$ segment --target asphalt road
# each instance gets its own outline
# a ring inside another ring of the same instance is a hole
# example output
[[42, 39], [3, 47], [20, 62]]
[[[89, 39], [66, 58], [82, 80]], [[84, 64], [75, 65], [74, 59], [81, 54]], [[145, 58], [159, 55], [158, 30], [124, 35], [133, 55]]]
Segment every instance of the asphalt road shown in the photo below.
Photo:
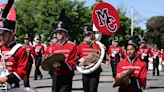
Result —
[[[100, 81], [98, 89], [98, 92], [117, 92], [118, 88], [117, 87], [115, 88], [112, 87], [114, 83], [114, 80], [113, 80], [110, 66], [102, 65], [103, 71], [101, 74]], [[35, 89], [39, 92], [51, 92], [52, 78], [51, 80], [50, 76], [47, 71], [43, 71], [42, 69], [43, 77], [43, 79], [41, 80], [34, 80], [33, 74], [34, 72], [34, 68], [36, 67], [33, 67], [31, 74], [30, 83], [31, 87]], [[147, 82], [147, 86], [145, 90], [143, 91], [146, 92], [164, 92], [164, 72], [162, 71], [160, 72], [160, 76], [152, 76], [152, 71], [149, 71], [148, 74]], [[83, 92], [82, 82], [81, 77], [81, 72], [80, 74], [77, 70], [75, 73], [75, 75], [73, 79], [73, 85], [72, 92]], [[21, 80], [21, 87], [23, 87], [23, 83]]]

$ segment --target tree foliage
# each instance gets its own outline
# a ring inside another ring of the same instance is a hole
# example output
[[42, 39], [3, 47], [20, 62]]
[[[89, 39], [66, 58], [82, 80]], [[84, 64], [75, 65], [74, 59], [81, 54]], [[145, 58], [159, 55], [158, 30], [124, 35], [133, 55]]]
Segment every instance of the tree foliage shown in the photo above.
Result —
[[[85, 25], [91, 26], [92, 25], [91, 20], [91, 9], [88, 7], [84, 6], [85, 3], [84, 2], [80, 2], [77, 0], [72, 1], [66, 0], [18, 0], [15, 5], [17, 13], [17, 22], [18, 20], [17, 27], [17, 34], [19, 37], [19, 39], [23, 39], [21, 35], [28, 33], [31, 37], [32, 39], [35, 35], [36, 34], [42, 34], [46, 37], [44, 38], [48, 38], [53, 31], [58, 21], [60, 13], [63, 8], [67, 11], [66, 12], [68, 19], [69, 31], [70, 37], [76, 38], [78, 41], [82, 40], [78, 37], [81, 37], [82, 32]], [[45, 39], [43, 40], [47, 40], [49, 39]]]
[[[114, 36], [118, 36], [118, 37], [120, 41], [120, 45], [123, 46], [127, 43], [125, 42], [131, 38], [131, 19], [126, 16], [126, 12], [120, 8], [117, 9], [120, 19], [120, 27], [117, 33], [114, 34], [110, 36], [103, 36], [102, 40], [104, 41], [102, 42], [109, 42], [107, 43], [103, 43], [107, 46], [109, 46], [110, 45], [112, 40]], [[138, 36], [139, 38], [140, 36], [143, 31], [141, 28], [142, 27], [134, 27], [134, 33], [133, 34]]]
[[[63, 8], [66, 10], [66, 14], [68, 18], [67, 21], [67, 22], [69, 26], [69, 33], [71, 38], [76, 40], [78, 43], [82, 41], [82, 35], [84, 27], [87, 26], [92, 27], [92, 23], [91, 16], [92, 10], [95, 4], [90, 6], [85, 6], [85, 2], [81, 2], [78, 0], [17, 0], [15, 5], [17, 13], [17, 34], [15, 35], [18, 35], [20, 40], [22, 41], [23, 37], [27, 32], [32, 39], [36, 34], [42, 34], [44, 35], [46, 39], [42, 39], [47, 42], [50, 35], [53, 31], [58, 21], [60, 13]], [[131, 21], [127, 16], [126, 18], [125, 13], [118, 9], [118, 11], [120, 18], [120, 27], [119, 32], [114, 35], [110, 36], [107, 36], [103, 35], [102, 39], [102, 43], [106, 44], [104, 45], [109, 45], [111, 40], [114, 37], [112, 36], [117, 36], [120, 38], [122, 46], [124, 44], [125, 38], [127, 41], [130, 37], [130, 21]], [[141, 29], [139, 28], [135, 28], [136, 35], [141, 33]], [[102, 0], [96, 0], [97, 3], [100, 2], [104, 1]]]
[[157, 46], [159, 49], [164, 48], [164, 39], [163, 41], [164, 37], [163, 34], [164, 36], [164, 16], [154, 16], [148, 19], [146, 24], [147, 26], [147, 30], [148, 30], [144, 35], [150, 45], [157, 45]]

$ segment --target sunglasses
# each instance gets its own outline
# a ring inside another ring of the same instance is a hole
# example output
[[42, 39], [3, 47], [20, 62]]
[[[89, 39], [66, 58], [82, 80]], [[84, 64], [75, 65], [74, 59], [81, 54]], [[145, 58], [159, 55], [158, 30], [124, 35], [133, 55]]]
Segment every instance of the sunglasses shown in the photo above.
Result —
[[60, 33], [65, 33], [65, 31], [61, 30], [59, 30], [54, 33], [58, 34], [56, 33], [62, 34]]
[[91, 36], [93, 34], [91, 33], [84, 33], [83, 36], [86, 37]]

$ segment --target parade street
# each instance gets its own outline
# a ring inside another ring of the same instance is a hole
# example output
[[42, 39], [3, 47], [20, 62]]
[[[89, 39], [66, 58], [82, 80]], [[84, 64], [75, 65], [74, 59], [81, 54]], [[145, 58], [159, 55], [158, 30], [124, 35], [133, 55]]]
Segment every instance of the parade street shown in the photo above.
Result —
[[[100, 81], [99, 85], [98, 92], [117, 92], [118, 88], [119, 87], [114, 88], [112, 87], [114, 83], [112, 76], [111, 69], [111, 67], [109, 66], [102, 65], [103, 71], [101, 74]], [[52, 83], [51, 83], [52, 81], [50, 75], [49, 76], [48, 72], [42, 70], [43, 75], [43, 79], [41, 80], [34, 80], [33, 74], [34, 72], [34, 68], [35, 68], [34, 66], [31, 72], [30, 83], [31, 87], [35, 89], [39, 92], [51, 92], [51, 87]], [[147, 86], [145, 90], [143, 91], [146, 92], [164, 92], [164, 72], [160, 72], [160, 76], [152, 76], [152, 71], [149, 71], [148, 73]], [[73, 87], [72, 92], [83, 92], [82, 82], [81, 77], [81, 72], [80, 74], [77, 70], [76, 73], [73, 79]], [[22, 83], [21, 81], [21, 87], [23, 87]]]

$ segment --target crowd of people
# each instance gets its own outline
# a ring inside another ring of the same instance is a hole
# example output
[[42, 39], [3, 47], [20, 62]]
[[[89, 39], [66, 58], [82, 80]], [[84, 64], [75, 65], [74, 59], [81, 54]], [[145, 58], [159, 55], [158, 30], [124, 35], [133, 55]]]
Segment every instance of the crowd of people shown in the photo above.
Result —
[[[69, 32], [68, 25], [63, 21], [59, 21], [56, 27], [51, 35], [51, 40], [48, 47], [42, 44], [40, 36], [36, 37], [35, 41], [36, 43], [35, 45], [31, 45], [30, 43], [32, 39], [27, 35], [24, 37], [24, 41], [23, 45], [19, 44], [14, 38], [15, 31], [16, 17], [15, 12], [10, 19], [10, 17], [6, 17], [0, 16], [0, 47], [1, 63], [0, 61], [1, 68], [6, 74], [0, 77], [0, 83], [3, 84], [7, 82], [11, 88], [19, 87], [19, 81], [23, 79], [25, 87], [30, 87], [30, 83], [29, 79], [31, 70], [33, 64], [35, 64], [34, 80], [38, 80], [38, 76], [41, 80], [44, 77], [41, 72], [40, 67], [41, 63], [48, 57], [54, 54], [62, 54], [65, 56], [65, 60], [60, 66], [49, 72], [51, 76], [52, 80], [52, 92], [71, 92], [74, 73], [76, 69], [76, 65], [79, 64], [90, 67], [95, 64], [95, 59], [89, 62], [85, 62], [94, 54], [91, 55], [92, 52], [100, 53], [100, 46], [96, 43], [96, 39], [94, 33], [92, 29], [85, 29], [83, 36], [83, 41], [79, 45], [73, 42], [68, 39]], [[146, 88], [146, 84], [147, 72], [149, 68], [149, 62], [153, 63], [153, 76], [157, 75], [158, 76], [160, 75], [159, 68], [160, 61], [164, 60], [164, 51], [160, 50], [156, 47], [152, 48], [148, 47], [146, 41], [142, 40], [139, 42], [134, 39], [130, 39], [124, 47], [119, 46], [119, 37], [114, 37], [112, 41], [112, 45], [108, 47], [102, 47], [107, 48], [104, 63], [107, 65], [111, 65], [112, 72], [114, 81], [116, 81], [127, 73], [127, 71], [134, 69], [134, 71], [128, 78], [124, 80], [123, 85], [120, 85], [119, 92], [142, 92], [142, 89]], [[97, 92], [98, 88], [99, 81], [100, 75], [103, 70], [100, 65], [96, 70], [88, 74], [82, 74], [82, 80], [84, 92]], [[157, 70], [157, 73], [154, 71]], [[4, 5], [3, 6], [4, 9]]]
[[[69, 41], [68, 38], [68, 30], [66, 26], [60, 21], [57, 28], [54, 31], [51, 36], [51, 40], [49, 46], [44, 47], [44, 45], [40, 43], [41, 38], [37, 37], [35, 46], [29, 44], [31, 39], [27, 36], [24, 39], [24, 44], [23, 46], [26, 50], [28, 57], [28, 67], [27, 76], [25, 80], [24, 81], [24, 86], [26, 87], [30, 87], [29, 79], [30, 73], [32, 66], [33, 63], [35, 63], [35, 67], [34, 80], [37, 80], [38, 75], [42, 80], [42, 74], [40, 70], [39, 71], [39, 67], [44, 59], [51, 55], [60, 53], [65, 55], [66, 58], [64, 63], [62, 63], [61, 67], [57, 68], [53, 71], [49, 71], [50, 74], [53, 82], [52, 83], [52, 92], [71, 92], [72, 84], [74, 73], [76, 69], [76, 65], [80, 63], [80, 64], [83, 63], [90, 66], [93, 62], [85, 63], [84, 62], [89, 59], [90, 53], [91, 53], [95, 50], [100, 51], [100, 49], [99, 45], [95, 43], [96, 39], [94, 35], [94, 33], [92, 29], [86, 31], [86, 28], [83, 34], [83, 41], [78, 45], [74, 42]], [[124, 85], [120, 86], [119, 91], [120, 92], [124, 92], [128, 90], [131, 90], [128, 92], [142, 92], [142, 90], [146, 88], [146, 84], [147, 72], [149, 69], [149, 64], [153, 65], [152, 71], [153, 69], [152, 75], [154, 76], [158, 76], [160, 75], [159, 64], [162, 64], [162, 60], [164, 60], [164, 54], [163, 50], [159, 50], [156, 46], [152, 48], [148, 47], [147, 44], [146, 40], [142, 40], [139, 42], [133, 39], [130, 39], [124, 47], [120, 46], [119, 45], [119, 39], [118, 37], [114, 37], [110, 46], [109, 47], [105, 47], [107, 52], [103, 63], [107, 65], [111, 64], [112, 75], [114, 79], [114, 81], [116, 81], [120, 78], [128, 71], [134, 68], [135, 68], [135, 71], [128, 79], [124, 80]], [[97, 92], [99, 82], [100, 74], [103, 70], [100, 65], [94, 72], [87, 74], [82, 74], [82, 80], [84, 91], [85, 92]]]

